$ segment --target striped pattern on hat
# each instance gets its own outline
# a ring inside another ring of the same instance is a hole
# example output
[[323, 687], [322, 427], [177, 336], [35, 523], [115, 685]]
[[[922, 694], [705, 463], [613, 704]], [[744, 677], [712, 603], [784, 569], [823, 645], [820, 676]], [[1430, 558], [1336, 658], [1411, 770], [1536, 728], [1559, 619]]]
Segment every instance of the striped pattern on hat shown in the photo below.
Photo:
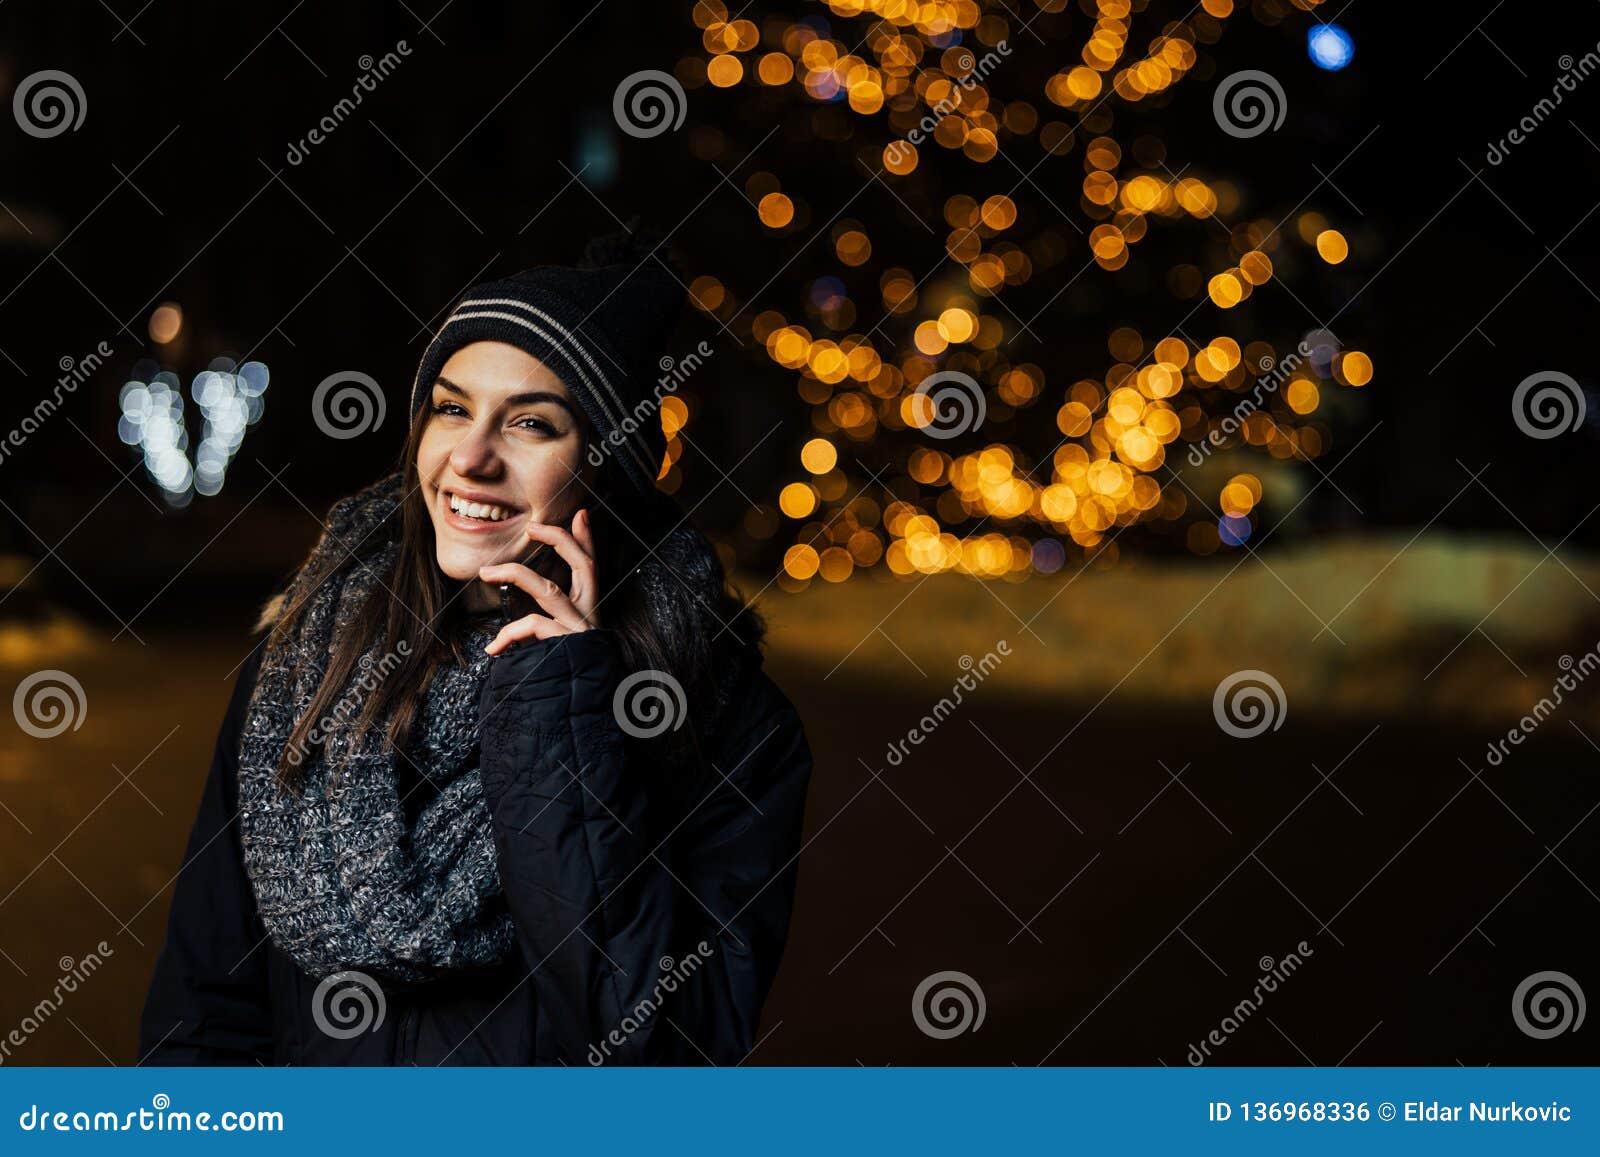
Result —
[[443, 366], [454, 352], [475, 341], [498, 341], [513, 345], [539, 360], [560, 377], [592, 424], [595, 440], [615, 454], [631, 481], [644, 493], [653, 493], [667, 444], [652, 390], [657, 363], [682, 305], [682, 287], [667, 273], [645, 264], [588, 269], [547, 266], [469, 289], [446, 319], [422, 357], [411, 398], [413, 420], [422, 412]]

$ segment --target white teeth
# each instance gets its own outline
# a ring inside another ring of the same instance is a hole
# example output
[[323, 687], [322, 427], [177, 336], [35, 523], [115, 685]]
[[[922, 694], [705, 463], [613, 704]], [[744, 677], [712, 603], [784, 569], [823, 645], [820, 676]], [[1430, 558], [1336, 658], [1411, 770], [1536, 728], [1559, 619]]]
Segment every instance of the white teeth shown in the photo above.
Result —
[[500, 521], [510, 516], [510, 511], [496, 505], [465, 501], [457, 495], [451, 494], [449, 500], [450, 508], [455, 513], [474, 519], [488, 521]]

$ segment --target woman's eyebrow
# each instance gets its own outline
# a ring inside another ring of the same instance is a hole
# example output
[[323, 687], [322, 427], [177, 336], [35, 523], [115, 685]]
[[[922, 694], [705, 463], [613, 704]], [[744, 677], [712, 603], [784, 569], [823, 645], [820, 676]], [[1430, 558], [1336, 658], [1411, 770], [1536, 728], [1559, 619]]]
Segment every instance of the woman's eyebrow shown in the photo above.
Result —
[[[577, 414], [568, 398], [548, 391], [530, 391], [512, 395], [505, 399], [505, 404], [510, 406], [547, 403], [560, 406], [577, 418]], [[436, 381], [436, 385], [457, 396], [464, 398], [468, 397], [468, 391], [441, 375]]]

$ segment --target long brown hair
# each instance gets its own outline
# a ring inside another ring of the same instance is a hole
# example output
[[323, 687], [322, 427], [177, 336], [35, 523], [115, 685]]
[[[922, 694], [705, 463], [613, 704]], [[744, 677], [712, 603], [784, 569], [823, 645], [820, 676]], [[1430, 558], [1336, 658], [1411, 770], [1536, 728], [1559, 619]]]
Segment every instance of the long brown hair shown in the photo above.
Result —
[[[344, 544], [348, 553], [322, 551], [323, 563], [292, 600], [274, 600], [262, 620], [272, 624], [268, 647], [295, 637], [315, 593], [336, 574], [371, 558], [396, 540], [401, 548], [387, 584], [375, 588], [349, 629], [336, 636], [326, 672], [310, 704], [297, 721], [278, 763], [278, 778], [286, 787], [297, 787], [306, 754], [321, 742], [319, 723], [342, 708], [340, 700], [360, 660], [377, 640], [383, 639], [395, 662], [366, 697], [355, 725], [361, 733], [387, 717], [386, 742], [403, 750], [422, 696], [443, 660], [464, 663], [458, 628], [467, 614], [460, 581], [446, 577], [437, 564], [435, 535], [420, 483], [416, 455], [430, 416], [425, 412], [414, 421], [401, 453], [402, 494], [398, 512], [364, 542]], [[691, 720], [706, 715], [695, 708], [713, 692], [713, 664], [731, 648], [759, 646], [765, 627], [755, 610], [727, 585], [721, 566], [707, 545], [716, 578], [715, 606], [707, 607], [711, 624], [692, 607], [664, 622], [652, 611], [637, 574], [665, 535], [687, 523], [676, 503], [664, 493], [640, 494], [614, 456], [607, 456], [596, 474], [588, 502], [595, 541], [603, 626], [617, 633], [628, 668], [667, 671], [685, 691]]]

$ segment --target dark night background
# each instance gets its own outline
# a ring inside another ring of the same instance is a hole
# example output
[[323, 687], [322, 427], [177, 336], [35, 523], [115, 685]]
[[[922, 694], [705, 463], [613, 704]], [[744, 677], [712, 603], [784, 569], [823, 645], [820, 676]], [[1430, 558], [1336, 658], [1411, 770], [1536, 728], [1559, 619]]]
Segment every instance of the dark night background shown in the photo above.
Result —
[[[1287, 574], [1324, 575], [1347, 543], [1391, 543], [1368, 572], [1387, 581], [1469, 583], [1447, 552], [1430, 568], [1378, 569], [1422, 531], [1508, 569], [1506, 615], [1554, 582], [1550, 621], [1464, 629], [1423, 617], [1327, 667], [1294, 600], [1235, 601], [1202, 617], [1242, 648], [1222, 669], [1260, 666], [1250, 639], [1276, 637], [1295, 680], [1287, 726], [1246, 744], [1220, 735], [1209, 711], [1214, 678], [1184, 689], [1058, 680], [1060, 668], [1021, 648], [1007, 682], [946, 726], [935, 760], [885, 769], [881, 750], [950, 686], [921, 659], [964, 620], [1016, 631], [977, 587], [995, 586], [1008, 603], [1039, 608], [1077, 567], [1024, 585], [946, 576], [882, 629], [904, 591], [878, 570], [798, 592], [770, 586], [770, 667], [799, 705], [817, 755], [794, 930], [753, 1063], [1184, 1064], [1184, 1054], [1250, 990], [1258, 958], [1314, 947], [1306, 969], [1218, 1054], [1218, 1064], [1594, 1063], [1595, 1025], [1548, 1041], [1528, 1038], [1509, 1017], [1512, 990], [1530, 973], [1556, 969], [1600, 996], [1600, 714], [1587, 687], [1503, 767], [1483, 769], [1483, 745], [1550, 688], [1559, 658], [1600, 640], [1600, 79], [1589, 79], [1501, 165], [1489, 166], [1491, 142], [1600, 41], [1595, 5], [1323, 5], [1358, 48], [1350, 68], [1321, 73], [1306, 59], [1302, 11], [1275, 25], [1240, 11], [1215, 51], [1217, 72], [1266, 68], [1288, 98], [1282, 132], [1236, 141], [1216, 131], [1204, 77], [1129, 120], [1161, 131], [1171, 165], [1200, 164], [1250, 195], [1253, 211], [1276, 220], [1304, 201], [1341, 221], [1351, 259], [1292, 283], [1294, 298], [1263, 287], [1262, 318], [1279, 331], [1308, 326], [1307, 310], [1369, 354], [1378, 371], [1320, 469], [1335, 473], [1260, 554]], [[637, 141], [617, 132], [610, 97], [621, 77], [703, 52], [687, 3], [306, 5], [11, 1], [0, 7], [0, 96], [38, 69], [64, 69], [83, 83], [89, 105], [78, 131], [38, 140], [0, 125], [0, 428], [11, 429], [50, 391], [63, 359], [110, 343], [108, 364], [0, 466], [1, 692], [38, 667], [64, 667], [88, 692], [87, 725], [52, 742], [6, 733], [0, 766], [0, 1033], [52, 982], [56, 960], [107, 938], [115, 959], [12, 1063], [133, 1063], [133, 1026], [231, 671], [251, 648], [252, 611], [294, 570], [328, 505], [390, 469], [418, 356], [455, 295], [469, 283], [535, 263], [576, 260], [587, 238], [635, 218], [670, 231], [686, 274], [754, 293], [866, 179], [831, 163], [803, 102], [744, 99], [745, 89], [689, 91], [689, 126], [716, 124], [747, 144], [776, 125], [755, 166], [805, 192], [817, 221], [773, 246], [737, 187], [680, 134]], [[748, 497], [770, 504], [811, 432], [790, 374], [688, 318], [680, 348], [705, 338], [720, 350], [687, 391], [696, 418], [679, 497], [734, 558], [749, 593], [769, 587], [787, 541], [740, 538]], [[173, 512], [117, 435], [118, 390], [138, 359], [157, 355], [187, 382], [218, 354], [271, 367], [264, 418], [246, 436], [220, 493]], [[1115, 278], [1062, 298], [1034, 326], [1047, 340], [1093, 347], [1117, 324], [1173, 325], [1189, 307], [1161, 293], [1117, 293]], [[381, 431], [335, 443], [310, 418], [310, 391], [331, 372], [370, 373], [388, 391]], [[1577, 377], [1589, 397], [1582, 429], [1549, 441], [1521, 435], [1509, 414], [1514, 386], [1541, 370]], [[931, 1040], [906, 1015], [925, 975], [960, 968], [982, 981], [989, 1010], [982, 1030]], [[1160, 593], [1164, 567], [1202, 592], [1238, 561], [1133, 548], [1128, 590], [1150, 582], [1153, 643], [1193, 599]], [[412, 54], [297, 166], [285, 152], [351, 88], [359, 59], [406, 41]], [[1076, 632], [1098, 613], [1074, 594], [1057, 656], [1124, 653], [1124, 670], [1146, 645]], [[920, 228], [881, 186], [850, 206], [880, 237]], [[1034, 174], [1071, 208], [1082, 148]], [[800, 295], [807, 261], [778, 276], [750, 312]], [[1040, 27], [1061, 29], [1064, 65], [1091, 22], [1076, 6]], [[173, 345], [156, 348], [149, 313], [181, 303], [184, 327]]]

